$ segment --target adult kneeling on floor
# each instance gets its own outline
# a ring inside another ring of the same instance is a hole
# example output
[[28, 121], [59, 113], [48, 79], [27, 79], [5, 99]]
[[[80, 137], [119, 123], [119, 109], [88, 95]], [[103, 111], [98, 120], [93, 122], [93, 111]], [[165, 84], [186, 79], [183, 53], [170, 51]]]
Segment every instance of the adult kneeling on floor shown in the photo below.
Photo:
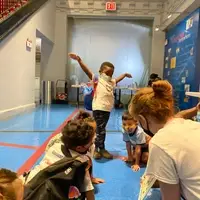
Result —
[[199, 157], [200, 147], [199, 143], [200, 139], [200, 123], [180, 118], [174, 117], [174, 103], [172, 93], [172, 87], [169, 82], [161, 80], [153, 83], [151, 87], [140, 89], [133, 98], [130, 104], [129, 109], [130, 113], [138, 120], [141, 126], [147, 134], [154, 135], [150, 142], [149, 149], [149, 158], [146, 171], [146, 175], [154, 176], [158, 180], [161, 189], [162, 199], [167, 200], [178, 200], [181, 196], [185, 199], [192, 200], [200, 200], [200, 189], [199, 185], [200, 181], [200, 161]]

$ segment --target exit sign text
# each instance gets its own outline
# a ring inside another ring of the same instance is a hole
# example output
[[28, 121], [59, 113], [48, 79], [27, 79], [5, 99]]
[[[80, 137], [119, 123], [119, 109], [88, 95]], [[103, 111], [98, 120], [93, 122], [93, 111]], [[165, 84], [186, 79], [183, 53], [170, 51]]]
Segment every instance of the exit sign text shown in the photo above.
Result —
[[116, 11], [116, 2], [106, 2], [106, 11]]

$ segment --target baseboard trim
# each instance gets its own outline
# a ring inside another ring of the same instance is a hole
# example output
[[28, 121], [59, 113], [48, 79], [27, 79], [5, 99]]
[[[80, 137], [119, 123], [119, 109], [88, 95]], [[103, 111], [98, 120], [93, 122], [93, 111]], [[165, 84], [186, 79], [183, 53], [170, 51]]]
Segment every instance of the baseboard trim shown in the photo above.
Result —
[[0, 111], [0, 120], [4, 120], [12, 117], [22, 113], [25, 112], [26, 112], [34, 108], [35, 108], [35, 103], [30, 104], [23, 105], [16, 107]]

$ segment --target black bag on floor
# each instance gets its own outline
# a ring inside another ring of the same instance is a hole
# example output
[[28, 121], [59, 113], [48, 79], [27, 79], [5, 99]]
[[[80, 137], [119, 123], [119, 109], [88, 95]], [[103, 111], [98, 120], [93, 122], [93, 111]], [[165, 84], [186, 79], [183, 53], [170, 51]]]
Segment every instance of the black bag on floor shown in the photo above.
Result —
[[[79, 199], [81, 198], [76, 196], [81, 196], [79, 190], [83, 182], [85, 174], [85, 170], [87, 166], [87, 162], [83, 163], [78, 160], [78, 156], [77, 158], [68, 158], [66, 157], [55, 163], [40, 171], [25, 187], [24, 200], [60, 200]], [[70, 189], [73, 189], [72, 196], [74, 193], [75, 197], [71, 196], [69, 199], [69, 193]]]

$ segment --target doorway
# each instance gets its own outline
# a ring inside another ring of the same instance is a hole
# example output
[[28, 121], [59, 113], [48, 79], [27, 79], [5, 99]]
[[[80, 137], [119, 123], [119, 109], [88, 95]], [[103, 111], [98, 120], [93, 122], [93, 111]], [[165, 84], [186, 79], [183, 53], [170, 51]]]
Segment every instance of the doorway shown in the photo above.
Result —
[[36, 67], [35, 65], [35, 104], [36, 106], [40, 104], [41, 100], [40, 102], [40, 86], [41, 70], [41, 49], [42, 39], [38, 37], [36, 39], [36, 54], [35, 59], [36, 57], [35, 63]]

